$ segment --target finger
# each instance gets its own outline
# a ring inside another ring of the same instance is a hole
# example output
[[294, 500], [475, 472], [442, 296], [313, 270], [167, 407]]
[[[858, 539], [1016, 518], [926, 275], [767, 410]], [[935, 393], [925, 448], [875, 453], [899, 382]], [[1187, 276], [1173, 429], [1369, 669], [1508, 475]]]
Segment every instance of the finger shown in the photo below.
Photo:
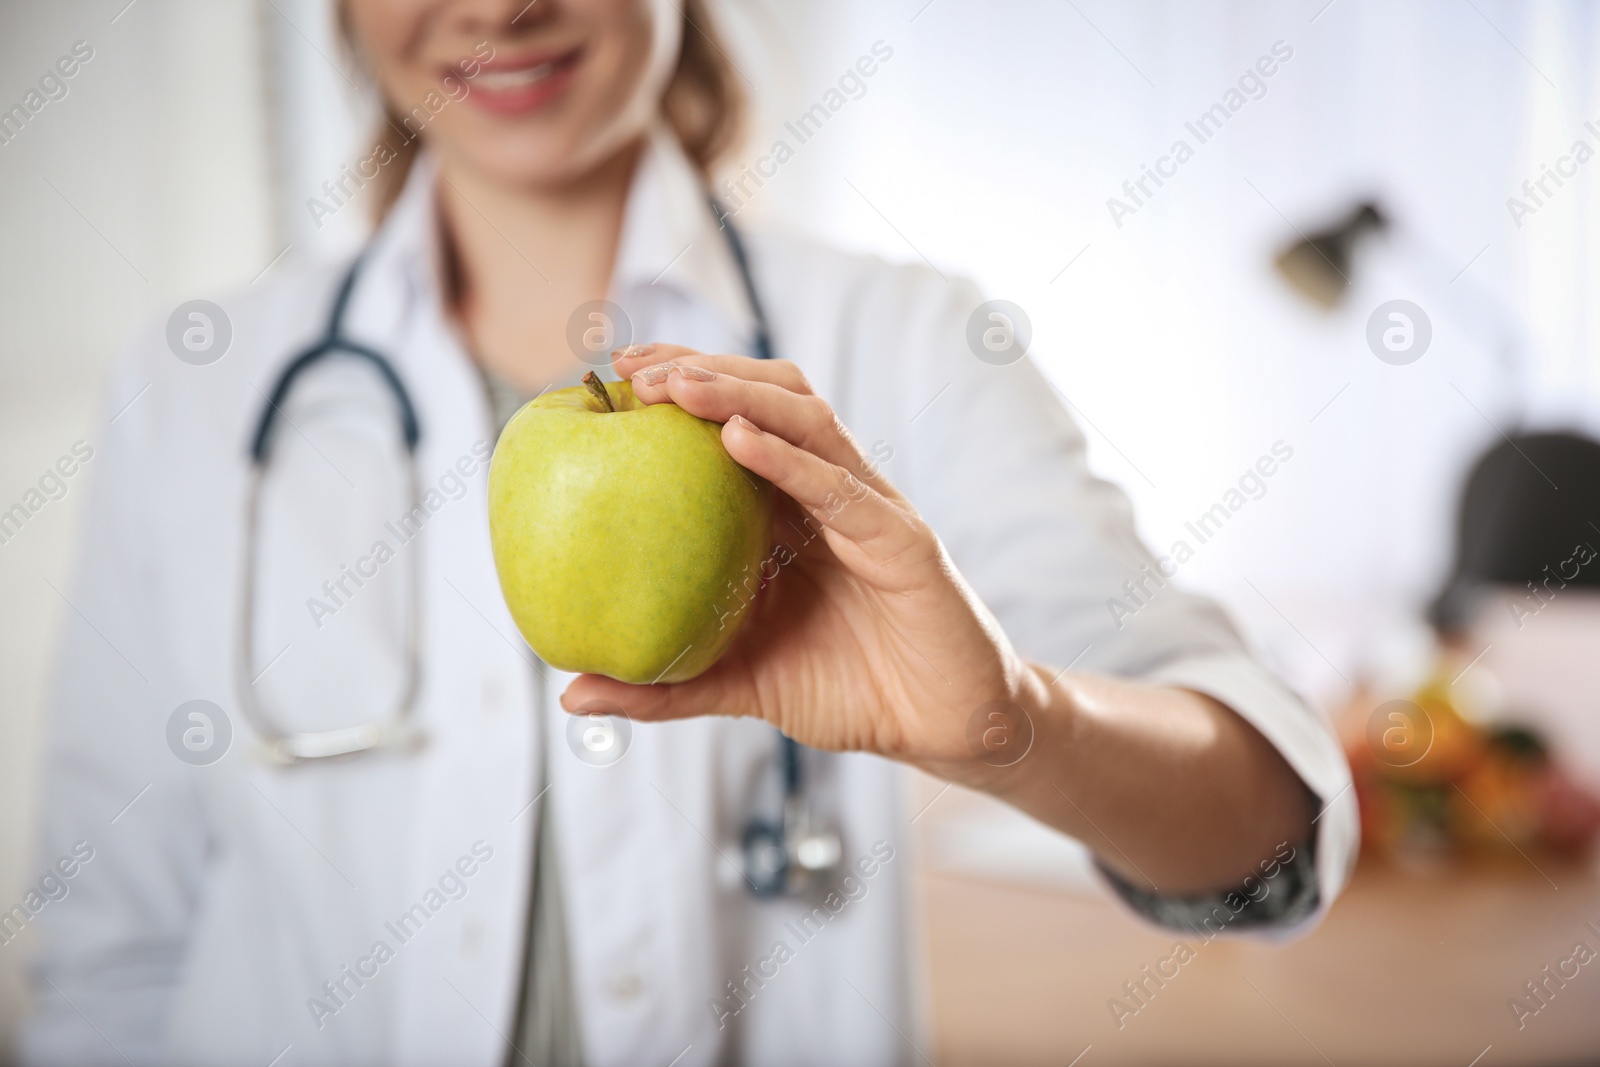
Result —
[[764, 477], [834, 536], [828, 540], [847, 567], [850, 561], [840, 552], [843, 542], [856, 547], [868, 562], [883, 563], [893, 560], [935, 559], [938, 554], [935, 539], [910, 509], [897, 504], [843, 468], [763, 430], [744, 417], [735, 415], [723, 426], [722, 439], [731, 456], [744, 467]]
[[665, 343], [647, 343], [645, 344], [633, 344], [613, 350], [611, 354], [613, 365], [623, 377], [627, 377], [622, 368], [627, 366], [635, 370], [655, 363], [670, 362], [680, 358], [701, 354], [696, 350], [685, 346]]
[[804, 375], [795, 364], [786, 360], [762, 360], [732, 355], [708, 355], [683, 346], [666, 344], [649, 344], [619, 349], [613, 352], [613, 366], [620, 377], [627, 379], [646, 368], [670, 363], [697, 366], [723, 375], [771, 383], [798, 393], [810, 394], [813, 390]]
[[638, 372], [632, 378], [635, 395], [648, 404], [671, 402], [698, 417], [723, 424], [735, 415], [742, 415], [767, 431], [850, 472], [884, 494], [900, 498], [884, 477], [866, 461], [854, 439], [826, 401], [814, 395], [802, 395], [773, 384], [721, 375], [697, 365], [657, 365]]

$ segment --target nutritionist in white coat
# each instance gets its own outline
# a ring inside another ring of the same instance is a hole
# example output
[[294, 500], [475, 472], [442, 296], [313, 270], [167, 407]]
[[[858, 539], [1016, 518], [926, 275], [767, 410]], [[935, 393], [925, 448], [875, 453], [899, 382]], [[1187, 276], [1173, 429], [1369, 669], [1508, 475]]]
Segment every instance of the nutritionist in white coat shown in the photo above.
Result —
[[[23, 1051], [27, 1063], [508, 1065], [903, 1064], [928, 1046], [913, 964], [903, 763], [995, 796], [1093, 849], [1110, 890], [1155, 923], [1290, 933], [1313, 924], [1343, 886], [1358, 838], [1347, 768], [1328, 726], [1251, 657], [1219, 609], [1170, 585], [1115, 622], [1105, 606], [1153, 570], [1122, 493], [1087, 473], [1082, 435], [1030, 360], [979, 360], [967, 336], [981, 294], [920, 266], [898, 266], [718, 223], [706, 173], [737, 127], [740, 86], [699, 0], [347, 0], [345, 32], [388, 103], [387, 141], [332, 183], [379, 205], [382, 219], [360, 262], [292, 268], [135, 339], [116, 367], [103, 431], [49, 726], [40, 869], [86, 845], [67, 896], [28, 916], [40, 943]], [[610, 368], [650, 403], [669, 401], [718, 424], [728, 453], [811, 518], [729, 655], [693, 682], [645, 687], [553, 671], [521, 642], [499, 592], [486, 519], [486, 457], [519, 399], [578, 383], [594, 347], [568, 343], [575, 311], [602, 299], [624, 308], [630, 333]], [[851, 67], [851, 78], [879, 77], [895, 53], [886, 43]], [[279, 394], [294, 359], [329, 352]], [[628, 718], [567, 715], [600, 702]]]

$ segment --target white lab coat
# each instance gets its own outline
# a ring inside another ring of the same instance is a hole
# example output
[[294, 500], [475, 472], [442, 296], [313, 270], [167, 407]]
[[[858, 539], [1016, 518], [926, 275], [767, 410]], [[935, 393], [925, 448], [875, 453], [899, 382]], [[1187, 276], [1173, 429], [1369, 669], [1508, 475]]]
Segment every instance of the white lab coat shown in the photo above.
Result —
[[[813, 755], [809, 795], [838, 826], [856, 879], [807, 927], [810, 904], [753, 901], [732, 864], [746, 819], [776, 807], [772, 732], [760, 723], [713, 718], [635, 727], [627, 756], [605, 769], [575, 759], [559, 712], [536, 737], [534, 708], [553, 704], [568, 678], [535, 668], [500, 599], [489, 547], [482, 456], [493, 435], [482, 384], [441, 310], [435, 278], [430, 169], [424, 162], [372, 245], [346, 331], [391, 357], [419, 409], [419, 476], [436, 506], [407, 543], [381, 521], [399, 513], [392, 415], [381, 394], [348, 362], [318, 373], [288, 406], [264, 513], [256, 684], [285, 724], [312, 729], [384, 713], [395, 695], [408, 554], [420, 553], [423, 672], [416, 716], [428, 739], [421, 752], [286, 769], [256, 759], [236, 688], [247, 444], [271, 384], [292, 354], [321, 333], [340, 265], [289, 271], [222, 300], [234, 337], [221, 361], [197, 367], [174, 358], [160, 326], [137, 339], [118, 363], [92, 469], [95, 482], [49, 726], [41, 862], [51, 863], [81, 839], [94, 849], [63, 898], [33, 917], [42, 937], [24, 1052], [33, 1063], [298, 1064], [505, 1064], [523, 975], [539, 745], [547, 745], [556, 830], [583, 1047], [590, 1064], [908, 1064], [927, 1046], [914, 977], [905, 810], [896, 766], [868, 755]], [[1137, 541], [1125, 496], [1086, 471], [1083, 437], [1032, 362], [991, 367], [968, 351], [965, 329], [979, 292], [919, 266], [893, 265], [774, 236], [746, 235], [779, 355], [795, 361], [942, 537], [954, 560], [1027, 657], [1190, 687], [1217, 696], [1259, 727], [1329, 807], [1316, 826], [1322, 907], [1338, 893], [1353, 857], [1358, 829], [1345, 765], [1328, 727], [1251, 658], [1216, 607], [1169, 586], [1118, 630], [1106, 602], [1152, 558]], [[629, 310], [636, 340], [671, 340], [709, 351], [748, 351], [751, 318], [734, 265], [681, 151], [655, 134], [630, 196], [612, 295]], [[191, 699], [215, 701], [233, 726], [232, 749], [209, 767], [180, 762], [165, 740], [169, 715]], [[320, 619], [308, 603], [342, 562], [379, 576]], [[389, 541], [394, 560], [359, 562], [368, 542]]]

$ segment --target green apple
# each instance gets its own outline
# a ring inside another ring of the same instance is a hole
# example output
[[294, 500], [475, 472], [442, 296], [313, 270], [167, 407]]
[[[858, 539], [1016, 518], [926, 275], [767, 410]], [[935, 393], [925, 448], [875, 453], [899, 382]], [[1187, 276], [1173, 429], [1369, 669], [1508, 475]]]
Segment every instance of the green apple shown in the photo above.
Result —
[[635, 684], [687, 681], [711, 667], [732, 642], [751, 602], [750, 586], [772, 544], [771, 486], [733, 461], [721, 443], [719, 425], [698, 418], [669, 403], [644, 405], [627, 382], [603, 384], [591, 373], [583, 386], [551, 392], [528, 403], [507, 423], [493, 455], [489, 478], [489, 519], [494, 558], [503, 596], [525, 640], [542, 659], [560, 670], [602, 674]]

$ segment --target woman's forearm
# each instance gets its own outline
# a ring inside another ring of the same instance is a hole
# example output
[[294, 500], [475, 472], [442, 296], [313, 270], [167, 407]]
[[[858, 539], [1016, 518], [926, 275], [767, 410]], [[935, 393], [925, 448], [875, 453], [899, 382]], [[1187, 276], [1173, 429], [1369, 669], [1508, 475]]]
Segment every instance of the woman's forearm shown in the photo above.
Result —
[[1172, 894], [1232, 889], [1258, 870], [1283, 842], [1299, 846], [1312, 831], [1313, 800], [1299, 778], [1273, 746], [1243, 718], [1214, 699], [1191, 691], [1153, 686], [1101, 676], [1063, 674], [1032, 665], [1018, 698], [1032, 725], [1031, 748], [1015, 765], [984, 775], [983, 788], [1051, 826], [1081, 839], [1107, 865], [1129, 882]]

